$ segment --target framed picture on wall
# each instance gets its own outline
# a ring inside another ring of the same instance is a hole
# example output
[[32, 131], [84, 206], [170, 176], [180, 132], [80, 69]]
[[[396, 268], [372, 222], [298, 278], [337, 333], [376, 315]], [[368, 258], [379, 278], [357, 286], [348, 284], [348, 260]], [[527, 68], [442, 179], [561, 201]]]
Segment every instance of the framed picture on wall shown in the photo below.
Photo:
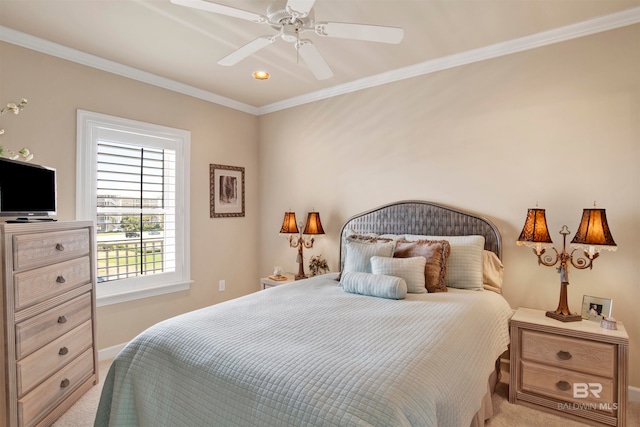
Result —
[[210, 218], [233, 217], [245, 217], [245, 186], [244, 167], [237, 167], [214, 164], [210, 164]]
[[581, 314], [583, 319], [600, 322], [604, 318], [609, 318], [611, 314], [612, 299], [609, 299], [585, 295], [583, 297], [582, 313]]

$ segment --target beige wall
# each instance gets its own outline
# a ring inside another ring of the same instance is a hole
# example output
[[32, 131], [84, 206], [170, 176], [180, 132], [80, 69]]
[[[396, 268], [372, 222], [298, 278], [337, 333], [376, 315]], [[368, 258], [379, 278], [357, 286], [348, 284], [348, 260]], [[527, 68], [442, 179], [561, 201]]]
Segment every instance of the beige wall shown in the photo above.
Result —
[[[269, 274], [274, 264], [295, 272], [295, 252], [278, 233], [284, 210], [295, 209], [301, 221], [313, 207], [320, 212], [327, 233], [307, 255], [322, 253], [336, 268], [338, 255], [337, 236], [344, 220], [357, 213], [399, 199], [424, 199], [471, 211], [490, 218], [499, 228], [504, 239], [505, 295], [512, 307], [523, 306], [551, 309], [558, 303], [559, 279], [553, 268], [537, 267], [533, 253], [514, 244], [528, 208], [538, 203], [546, 209], [550, 228], [557, 231], [565, 223], [574, 232], [582, 211], [594, 201], [606, 209], [619, 252], [602, 254], [591, 271], [571, 271], [570, 306], [578, 311], [584, 294], [613, 298], [613, 315], [626, 323], [631, 335], [632, 385], [640, 388], [640, 292], [638, 259], [640, 251], [640, 25], [457, 68], [286, 110], [257, 118], [247, 114], [0, 42], [0, 103], [28, 98], [30, 104], [19, 116], [3, 115], [1, 125], [8, 132], [0, 138], [2, 144], [15, 149], [26, 145], [36, 153], [35, 162], [53, 166], [59, 171], [59, 219], [75, 219], [75, 129], [77, 108], [191, 130], [191, 240], [192, 290], [98, 309], [99, 349], [125, 342], [151, 324], [168, 317], [257, 290], [257, 277]], [[234, 219], [210, 219], [208, 215], [208, 167], [211, 162], [246, 167], [247, 217]], [[217, 292], [218, 279], [227, 279], [227, 292]], [[557, 246], [561, 236], [552, 233]]]
[[[58, 219], [75, 220], [75, 185], [76, 109], [82, 109], [191, 131], [191, 276], [194, 281], [191, 290], [98, 308], [98, 348], [102, 349], [126, 342], [150, 325], [171, 316], [255, 291], [258, 287], [257, 251], [255, 241], [258, 227], [257, 216], [257, 117], [173, 92], [4, 43], [0, 43], [0, 104], [28, 98], [28, 107], [19, 116], [3, 115], [0, 124], [7, 132], [0, 138], [0, 144], [16, 150], [26, 146], [36, 154], [33, 162], [57, 168], [58, 174]], [[209, 219], [209, 163], [246, 167], [246, 218]], [[226, 279], [226, 292], [218, 292], [219, 279]]]
[[570, 270], [569, 304], [572, 311], [580, 310], [583, 294], [613, 298], [613, 316], [625, 323], [631, 335], [631, 385], [640, 387], [640, 197], [640, 24], [612, 31], [407, 80], [259, 117], [260, 209], [260, 273], [267, 274], [276, 263], [296, 272], [295, 252], [278, 233], [284, 211], [292, 208], [302, 219], [313, 207], [320, 212], [327, 235], [318, 239], [316, 248], [306, 251], [307, 256], [320, 253], [328, 259], [333, 270], [337, 267], [339, 230], [347, 217], [386, 203], [407, 199], [427, 200], [474, 212], [490, 219], [498, 226], [503, 236], [505, 273], [504, 295], [512, 307], [524, 306], [555, 310], [559, 295], [559, 276], [553, 268], [539, 266], [530, 250], [515, 245], [528, 209], [536, 205], [547, 209], [547, 218], [557, 249], [563, 244], [558, 232], [564, 223], [574, 233], [584, 208], [591, 207], [595, 199], [599, 207], [606, 208], [611, 231], [620, 249], [602, 254], [591, 271]]

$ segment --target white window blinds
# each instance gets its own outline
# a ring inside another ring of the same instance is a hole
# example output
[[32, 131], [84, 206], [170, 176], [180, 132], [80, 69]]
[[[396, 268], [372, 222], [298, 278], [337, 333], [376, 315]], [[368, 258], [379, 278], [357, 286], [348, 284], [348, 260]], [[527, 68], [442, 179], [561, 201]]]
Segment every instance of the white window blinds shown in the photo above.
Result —
[[175, 271], [175, 152], [172, 150], [138, 146], [99, 140], [97, 146], [97, 202], [98, 254], [98, 279], [103, 281]]

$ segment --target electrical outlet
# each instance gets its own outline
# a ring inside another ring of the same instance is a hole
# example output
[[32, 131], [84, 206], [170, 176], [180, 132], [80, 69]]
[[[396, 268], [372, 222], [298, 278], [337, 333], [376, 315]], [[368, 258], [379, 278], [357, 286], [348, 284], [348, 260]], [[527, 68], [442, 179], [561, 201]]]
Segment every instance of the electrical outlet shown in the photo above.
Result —
[[219, 283], [219, 290], [220, 292], [225, 291], [225, 288], [226, 284], [225, 280], [220, 280]]

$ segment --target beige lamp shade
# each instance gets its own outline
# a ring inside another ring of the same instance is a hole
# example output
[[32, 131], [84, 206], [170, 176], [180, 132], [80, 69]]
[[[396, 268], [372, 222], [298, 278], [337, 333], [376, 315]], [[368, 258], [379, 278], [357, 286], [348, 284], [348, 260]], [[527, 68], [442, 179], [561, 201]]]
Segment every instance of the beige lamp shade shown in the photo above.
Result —
[[545, 245], [549, 245], [553, 243], [550, 237], [546, 221], [545, 210], [543, 209], [534, 208], [532, 209], [528, 209], [528, 211], [525, 223], [521, 233], [516, 243], [519, 245], [523, 245], [530, 246], [540, 244]]
[[303, 233], [304, 234], [314, 235], [325, 234], [321, 222], [320, 217], [318, 212], [309, 212], [306, 223]]
[[598, 250], [605, 249], [613, 251], [617, 250], [617, 245], [613, 239], [607, 221], [605, 209], [599, 209], [593, 208], [583, 210], [582, 218], [577, 231], [571, 243], [575, 247], [594, 247]]
[[285, 212], [283, 223], [281, 228], [280, 233], [299, 233], [298, 227], [296, 221], [295, 212]]

